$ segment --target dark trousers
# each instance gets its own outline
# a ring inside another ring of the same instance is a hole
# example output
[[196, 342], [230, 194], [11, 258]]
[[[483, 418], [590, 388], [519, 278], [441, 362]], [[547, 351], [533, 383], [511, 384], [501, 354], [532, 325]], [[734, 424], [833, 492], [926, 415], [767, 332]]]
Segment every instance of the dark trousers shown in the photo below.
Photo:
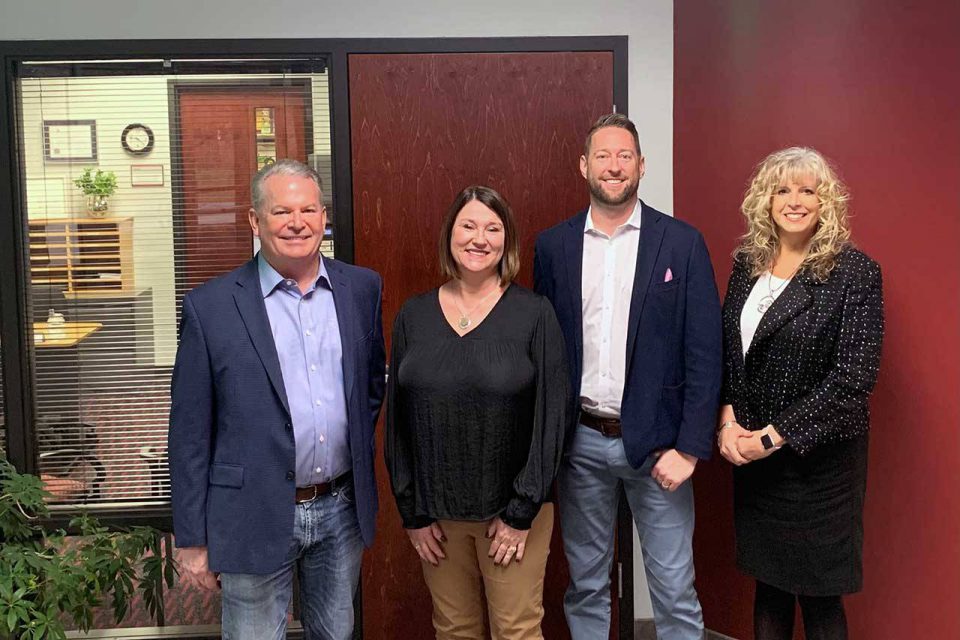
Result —
[[814, 597], [789, 593], [767, 584], [757, 581], [754, 608], [754, 632], [755, 640], [792, 640], [796, 605], [799, 601], [803, 621], [805, 636], [808, 640], [848, 640], [845, 614], [841, 596]]

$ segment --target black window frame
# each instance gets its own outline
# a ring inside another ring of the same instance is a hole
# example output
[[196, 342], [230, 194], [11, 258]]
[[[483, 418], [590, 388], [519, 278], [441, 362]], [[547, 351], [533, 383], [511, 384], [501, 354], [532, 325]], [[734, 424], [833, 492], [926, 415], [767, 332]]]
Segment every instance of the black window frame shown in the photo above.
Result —
[[[88, 40], [0, 41], [0, 333], [2, 377], [4, 399], [7, 459], [21, 472], [38, 473], [37, 448], [33, 431], [32, 385], [27, 327], [28, 251], [22, 189], [24, 169], [18, 147], [20, 124], [16, 88], [21, 62], [32, 61], [70, 61], [120, 59], [133, 61], [164, 60], [198, 60], [209, 69], [214, 60], [249, 57], [279, 59], [323, 57], [329, 66], [331, 141], [333, 162], [334, 234], [338, 258], [351, 263], [354, 257], [348, 56], [355, 54], [521, 53], [534, 52], [598, 51], [613, 53], [613, 98], [617, 111], [628, 114], [628, 39], [626, 35], [592, 36], [457, 38], [240, 39]], [[622, 498], [618, 542], [621, 553], [620, 637], [633, 637], [632, 520]], [[147, 524], [168, 532], [173, 529], [169, 506], [120, 509], [91, 509], [105, 524], [124, 526]], [[117, 65], [101, 69], [129, 74], [132, 65]], [[194, 69], [186, 61], [176, 72], [190, 73]], [[58, 524], [66, 525], [67, 514], [54, 517]], [[226, 62], [223, 71], [235, 71]]]

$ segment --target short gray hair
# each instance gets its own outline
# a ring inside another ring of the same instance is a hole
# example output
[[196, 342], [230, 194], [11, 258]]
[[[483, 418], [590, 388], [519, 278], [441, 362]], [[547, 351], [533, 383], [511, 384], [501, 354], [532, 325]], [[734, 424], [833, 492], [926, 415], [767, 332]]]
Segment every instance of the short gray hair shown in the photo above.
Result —
[[254, 175], [251, 184], [251, 190], [252, 206], [256, 212], [261, 213], [267, 198], [264, 187], [266, 180], [274, 176], [285, 176], [305, 178], [312, 180], [317, 186], [322, 204], [322, 180], [319, 174], [311, 167], [299, 161], [291, 159], [281, 159], [262, 168]]

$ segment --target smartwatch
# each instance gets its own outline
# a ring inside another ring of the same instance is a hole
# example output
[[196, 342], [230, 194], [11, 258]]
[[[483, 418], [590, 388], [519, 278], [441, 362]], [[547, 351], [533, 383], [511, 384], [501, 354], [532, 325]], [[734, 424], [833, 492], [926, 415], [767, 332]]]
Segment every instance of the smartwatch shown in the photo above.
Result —
[[760, 440], [764, 450], [779, 450], [786, 443], [785, 439], [781, 440], [780, 444], [774, 444], [772, 437], [769, 433], [765, 433], [760, 436]]
[[770, 435], [768, 434], [763, 434], [760, 438], [761, 443], [764, 449], [764, 450], [768, 450], [776, 448], [774, 444]]

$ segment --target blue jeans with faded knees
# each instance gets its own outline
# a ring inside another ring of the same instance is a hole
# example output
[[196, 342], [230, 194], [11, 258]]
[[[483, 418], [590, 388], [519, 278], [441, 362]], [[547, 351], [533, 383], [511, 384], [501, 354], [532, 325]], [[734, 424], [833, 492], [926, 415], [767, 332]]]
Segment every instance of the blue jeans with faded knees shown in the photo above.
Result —
[[564, 609], [573, 640], [594, 640], [608, 637], [610, 625], [610, 577], [619, 489], [622, 482], [639, 534], [658, 638], [670, 640], [701, 640], [703, 636], [702, 612], [694, 586], [692, 543], [694, 512], [692, 485], [690, 479], [673, 492], [664, 491], [650, 474], [656, 460], [651, 455], [638, 470], [629, 466], [621, 438], [608, 438], [585, 425], [579, 425], [562, 463], [558, 479], [558, 502], [564, 549], [569, 564], [571, 581], [565, 596]]
[[302, 622], [307, 640], [347, 640], [352, 637], [354, 622], [353, 599], [358, 585], [363, 545], [355, 508], [352, 482], [320, 498], [296, 505], [293, 539], [283, 566], [274, 573], [266, 575], [236, 574], [221, 574], [222, 596], [222, 636], [224, 640], [282, 640], [286, 637], [287, 615], [292, 597], [292, 585], [294, 566], [299, 570]]

